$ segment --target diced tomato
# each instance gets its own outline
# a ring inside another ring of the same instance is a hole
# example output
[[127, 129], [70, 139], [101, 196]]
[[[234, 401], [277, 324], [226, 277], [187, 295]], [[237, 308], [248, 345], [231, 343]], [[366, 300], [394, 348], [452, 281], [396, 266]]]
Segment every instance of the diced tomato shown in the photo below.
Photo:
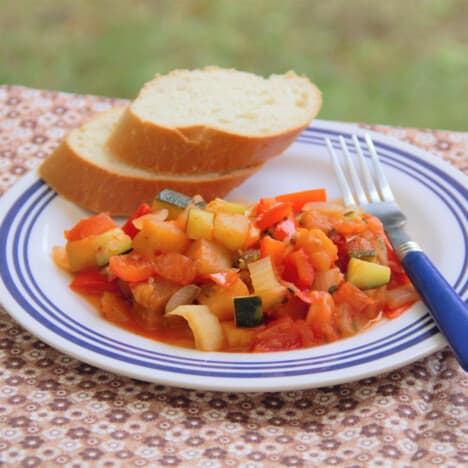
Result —
[[122, 229], [127, 235], [133, 239], [139, 231], [133, 223], [134, 220], [144, 215], [152, 212], [152, 208], [146, 203], [142, 203], [138, 208], [135, 213], [131, 216], [123, 226]]
[[263, 231], [273, 226], [281, 221], [285, 219], [290, 215], [292, 211], [292, 207], [290, 204], [282, 203], [276, 203], [275, 205], [260, 214], [257, 218], [256, 222], [258, 227]]
[[284, 265], [283, 278], [294, 283], [300, 290], [308, 289], [311, 287], [314, 280], [314, 269], [309, 257], [304, 250], [301, 248], [290, 253], [284, 260]]
[[288, 218], [281, 221], [273, 228], [272, 234], [275, 239], [282, 241], [292, 237], [295, 234], [298, 227], [298, 223], [293, 215], [289, 215]]
[[371, 232], [378, 236], [383, 236], [385, 235], [383, 225], [381, 221], [376, 217], [363, 212], [362, 217], [362, 218], [366, 220], [367, 224], [367, 226]]
[[283, 317], [288, 316], [294, 319], [305, 319], [309, 305], [302, 300], [298, 296], [291, 294], [287, 296], [287, 300], [275, 306], [271, 309], [265, 312], [270, 318], [275, 319]]
[[336, 289], [344, 280], [344, 276], [340, 269], [335, 267], [323, 272], [315, 272], [313, 287], [314, 290], [329, 292], [331, 288]]
[[340, 233], [344, 235], [358, 234], [368, 229], [367, 224], [360, 216], [355, 216], [352, 215], [348, 216], [343, 216], [333, 220], [332, 224], [334, 229]]
[[229, 288], [235, 284], [239, 279], [239, 275], [236, 271], [230, 270], [222, 271], [209, 274], [203, 276], [202, 278], [206, 278], [212, 281], [216, 284], [225, 288]]
[[296, 320], [295, 322], [296, 328], [298, 332], [301, 337], [302, 347], [308, 347], [312, 346], [317, 343], [315, 335], [310, 324], [303, 320]]
[[290, 350], [302, 348], [306, 346], [310, 346], [313, 342], [313, 333], [308, 324], [302, 320], [295, 321], [289, 317], [285, 317], [273, 321], [268, 324], [265, 329], [259, 332], [255, 337], [252, 348], [252, 352], [269, 352]]
[[109, 262], [109, 269], [114, 275], [126, 282], [140, 282], [145, 280], [155, 274], [155, 269], [154, 260], [146, 258], [137, 253], [128, 253], [130, 254], [115, 256], [111, 256]]
[[286, 250], [286, 246], [283, 242], [274, 239], [267, 235], [262, 238], [260, 244], [260, 255], [262, 258], [266, 257], [270, 257], [273, 265], [278, 266], [282, 261]]
[[374, 300], [371, 298], [358, 288], [349, 282], [346, 281], [341, 284], [337, 290], [333, 295], [333, 297], [335, 304], [341, 304], [345, 303], [350, 305], [354, 313], [358, 313], [362, 312], [365, 308], [373, 304]]
[[336, 245], [319, 229], [309, 229], [300, 228], [296, 237], [296, 246], [303, 249], [308, 255], [315, 270], [320, 271], [327, 271], [333, 266], [338, 257], [337, 254], [338, 250]]
[[83, 239], [90, 236], [95, 236], [115, 228], [118, 226], [116, 224], [107, 213], [101, 213], [81, 220], [70, 230], [65, 230], [65, 238], [69, 241], [74, 241]]
[[325, 188], [309, 190], [279, 195], [275, 197], [277, 201], [291, 204], [295, 212], [300, 211], [305, 204], [311, 202], [325, 202], [327, 197]]
[[307, 209], [307, 211], [304, 211], [301, 216], [301, 223], [305, 228], [310, 229], [315, 228], [320, 229], [325, 233], [329, 233], [332, 229], [333, 225], [332, 221], [334, 217], [323, 212], [318, 209]]
[[84, 270], [76, 273], [70, 284], [70, 288], [77, 292], [86, 294], [99, 295], [106, 291], [109, 292], [118, 292], [119, 290], [116, 280], [111, 280], [98, 269], [91, 269], [89, 270]]
[[177, 252], [167, 252], [169, 253], [164, 253], [156, 257], [154, 261], [156, 273], [163, 278], [178, 284], [185, 285], [194, 282], [197, 272], [195, 262], [190, 258]]
[[311, 326], [313, 331], [318, 338], [328, 341], [333, 341], [338, 339], [338, 335], [334, 318], [335, 304], [332, 297], [328, 292], [318, 291], [313, 291], [310, 293], [311, 301], [307, 315], [306, 320]]

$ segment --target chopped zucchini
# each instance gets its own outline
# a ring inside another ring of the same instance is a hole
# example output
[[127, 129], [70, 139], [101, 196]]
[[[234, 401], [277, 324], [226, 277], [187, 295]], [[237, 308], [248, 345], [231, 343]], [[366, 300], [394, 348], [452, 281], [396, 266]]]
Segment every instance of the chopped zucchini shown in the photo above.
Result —
[[166, 189], [161, 191], [158, 195], [156, 195], [155, 199], [178, 207], [183, 209], [187, 207], [191, 202], [192, 198], [186, 195], [169, 189]]
[[197, 208], [192, 208], [189, 210], [186, 230], [187, 234], [190, 239], [204, 239], [211, 240], [213, 236], [214, 220], [214, 213]]
[[151, 206], [153, 211], [156, 212], [165, 209], [168, 211], [168, 219], [173, 220], [175, 219], [184, 212], [184, 208], [182, 208], [160, 200], [154, 199]]
[[235, 321], [237, 327], [242, 328], [248, 328], [255, 327], [263, 323], [263, 318], [262, 301], [260, 296], [253, 295], [251, 296], [234, 297]]
[[96, 236], [96, 260], [98, 266], [104, 266], [108, 264], [110, 256], [123, 254], [131, 250], [132, 246], [131, 238], [123, 232], [120, 228], [117, 228]]
[[226, 247], [231, 251], [235, 251], [243, 247], [248, 237], [250, 226], [250, 221], [245, 215], [219, 212], [215, 215], [214, 222], [214, 228], [213, 235], [215, 240]]
[[206, 207], [206, 202], [201, 199], [201, 197], [191, 197], [176, 191], [168, 189], [163, 189], [160, 193], [156, 195], [155, 200], [163, 202], [183, 209], [187, 207], [191, 202], [200, 208]]
[[353, 257], [349, 261], [347, 269], [347, 280], [359, 289], [370, 289], [379, 287], [385, 285], [390, 281], [391, 271], [389, 267], [375, 263], [373, 263]]
[[71, 271], [75, 272], [98, 266], [103, 266], [107, 264], [111, 255], [118, 255], [126, 252], [130, 250], [132, 246], [132, 239], [124, 233], [120, 228], [115, 228], [95, 236], [89, 236], [79, 240], [73, 241], [69, 241], [66, 245], [66, 251]]
[[152, 204], [152, 209], [156, 211], [163, 209], [167, 209], [169, 213], [169, 219], [176, 219], [184, 210], [189, 204], [191, 200], [191, 198], [183, 194], [167, 189], [166, 189], [157, 194]]

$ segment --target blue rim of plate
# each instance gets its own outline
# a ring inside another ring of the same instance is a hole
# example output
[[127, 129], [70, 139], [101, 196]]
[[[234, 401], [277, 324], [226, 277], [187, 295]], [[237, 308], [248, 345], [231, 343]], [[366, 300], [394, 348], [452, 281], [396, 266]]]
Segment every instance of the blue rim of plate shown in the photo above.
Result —
[[[244, 355], [236, 355], [236, 360], [223, 359], [223, 353], [209, 354], [194, 352], [190, 357], [142, 347], [105, 335], [82, 324], [59, 305], [55, 304], [37, 282], [28, 259], [28, 251], [31, 246], [31, 233], [44, 211], [57, 195], [43, 181], [35, 179], [24, 189], [7, 210], [0, 228], [0, 271], [3, 283], [11, 296], [20, 308], [34, 321], [39, 323], [51, 332], [89, 352], [151, 370], [190, 376], [248, 379], [301, 376], [329, 372], [371, 363], [408, 349], [436, 335], [438, 331], [428, 313], [424, 313], [405, 326], [373, 341], [340, 351], [317, 355], [311, 354], [293, 358], [290, 352], [272, 353], [272, 357], [256, 361]], [[468, 236], [464, 227], [464, 221], [468, 216], [464, 203], [468, 192], [461, 183], [438, 167], [416, 156], [410, 152], [376, 140], [375, 144], [383, 163], [411, 177], [430, 190], [442, 201], [458, 224], [462, 233], [464, 246], [463, 266], [453, 284], [454, 289], [463, 297], [467, 290]], [[338, 148], [338, 135], [350, 141], [352, 135], [345, 130], [341, 131], [308, 127], [296, 141], [307, 145], [324, 146], [324, 138], [328, 136]]]

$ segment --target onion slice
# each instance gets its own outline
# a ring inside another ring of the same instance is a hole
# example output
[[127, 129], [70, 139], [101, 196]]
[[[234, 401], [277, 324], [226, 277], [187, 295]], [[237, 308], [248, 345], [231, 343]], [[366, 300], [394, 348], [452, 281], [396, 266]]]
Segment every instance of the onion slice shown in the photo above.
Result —
[[166, 314], [177, 308], [179, 306], [192, 304], [198, 295], [201, 289], [200, 287], [194, 284], [189, 284], [177, 290], [169, 299], [165, 307], [165, 312]]
[[201, 305], [181, 305], [165, 316], [180, 316], [186, 320], [193, 334], [195, 343], [195, 349], [202, 351], [217, 351], [223, 348], [224, 338], [223, 329], [217, 316], [213, 314], [207, 306]]

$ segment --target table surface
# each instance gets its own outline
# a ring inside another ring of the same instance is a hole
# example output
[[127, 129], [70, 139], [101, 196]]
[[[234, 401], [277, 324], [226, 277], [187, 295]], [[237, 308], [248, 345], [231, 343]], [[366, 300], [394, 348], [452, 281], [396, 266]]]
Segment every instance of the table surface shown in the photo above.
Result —
[[[460, 368], [449, 350], [445, 349], [411, 365], [380, 376], [338, 386], [300, 391], [248, 394], [188, 390], [132, 380], [84, 364], [49, 347], [24, 330], [0, 306], [0, 464], [7, 466], [100, 466], [111, 467], [146, 466], [228, 467], [313, 466], [330, 465], [342, 467], [389, 466], [460, 466], [468, 461], [467, 431], [468, 377]], [[18, 86], [0, 86], [0, 196], [28, 171], [38, 166], [64, 136], [68, 129], [78, 126], [86, 117], [123, 101], [105, 98], [31, 89]], [[401, 139], [427, 150], [468, 173], [468, 133], [375, 126], [365, 126]]]

